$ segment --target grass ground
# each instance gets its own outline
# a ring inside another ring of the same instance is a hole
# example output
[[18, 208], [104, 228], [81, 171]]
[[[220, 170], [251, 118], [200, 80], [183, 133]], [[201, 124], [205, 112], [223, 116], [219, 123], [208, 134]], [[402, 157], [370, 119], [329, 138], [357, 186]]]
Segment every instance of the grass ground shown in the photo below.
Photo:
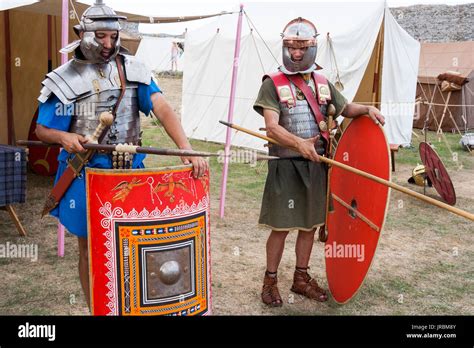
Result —
[[[448, 170], [469, 169], [474, 169], [474, 163], [473, 156], [459, 144], [460, 138], [459, 134], [448, 133], [444, 133], [441, 135], [436, 134], [436, 132], [429, 131], [426, 135], [426, 142], [432, 144], [435, 150], [443, 161], [444, 164]], [[409, 165], [413, 167], [421, 163], [419, 152], [419, 143], [425, 141], [425, 136], [421, 130], [416, 129], [412, 138], [412, 142], [410, 147], [402, 148], [400, 150], [400, 154], [397, 159], [397, 163]]]
[[[265, 307], [260, 301], [261, 282], [265, 268], [265, 246], [268, 230], [257, 225], [259, 210], [266, 174], [266, 163], [251, 167], [246, 164], [230, 164], [225, 219], [220, 219], [218, 215], [220, 180], [223, 166], [214, 158], [210, 160], [211, 170], [211, 236], [213, 311], [218, 315], [466, 315], [474, 315], [474, 227], [474, 223], [392, 190], [386, 223], [372, 267], [362, 288], [353, 300], [342, 306], [331, 300], [325, 303], [312, 302], [289, 291], [295, 260], [295, 234], [289, 234], [279, 273], [280, 291], [285, 302], [283, 308], [273, 309]], [[39, 249], [38, 259], [35, 263], [27, 259], [0, 258], [0, 268], [3, 280], [0, 284], [0, 314], [9, 315], [26, 314], [79, 315], [88, 313], [77, 276], [77, 242], [74, 236], [66, 234], [66, 253], [64, 258], [58, 258], [56, 252], [56, 221], [53, 217], [38, 218], [44, 198], [51, 188], [53, 179], [28, 175], [27, 203], [15, 206], [29, 237], [18, 238], [13, 224], [5, 212], [0, 212], [0, 243], [35, 243]], [[428, 140], [434, 143], [450, 172], [458, 197], [457, 207], [474, 213], [474, 158], [458, 149], [461, 166], [450, 164], [445, 142], [438, 142], [434, 134], [428, 134]], [[416, 191], [423, 192], [422, 188], [406, 183], [417, 160], [416, 149], [400, 149], [396, 157], [397, 170], [391, 180]], [[143, 119], [144, 144], [165, 147], [173, 146], [161, 127], [154, 126], [150, 119]], [[324, 266], [324, 244], [315, 241], [311, 262], [311, 273], [327, 288]], [[180, 79], [159, 81], [179, 114]], [[149, 168], [181, 163], [178, 158], [149, 156], [145, 162]], [[216, 151], [222, 149], [222, 145], [192, 141], [195, 150]], [[447, 135], [451, 148], [455, 150], [456, 136]], [[428, 195], [438, 198], [433, 188], [427, 190]], [[412, 144], [417, 149], [417, 137]]]

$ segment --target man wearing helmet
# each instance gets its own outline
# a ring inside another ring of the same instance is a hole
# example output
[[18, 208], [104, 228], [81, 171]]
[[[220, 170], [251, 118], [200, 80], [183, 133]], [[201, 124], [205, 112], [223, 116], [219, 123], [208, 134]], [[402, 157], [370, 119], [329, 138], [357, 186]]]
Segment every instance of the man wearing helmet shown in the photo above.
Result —
[[319, 68], [315, 62], [317, 50], [317, 30], [313, 23], [300, 17], [289, 22], [285, 27], [283, 33], [283, 63], [278, 72], [264, 77], [254, 108], [259, 113], [265, 118], [267, 135], [285, 146], [271, 145], [268, 153], [282, 159], [268, 161], [268, 173], [263, 196], [259, 223], [272, 229], [266, 244], [267, 267], [261, 296], [264, 303], [271, 306], [282, 306], [282, 301], [277, 285], [277, 270], [282, 257], [286, 237], [290, 230], [298, 230], [295, 249], [296, 255], [296, 264], [291, 291], [321, 302], [327, 301], [327, 294], [307, 272], [316, 228], [323, 225], [325, 221], [326, 203], [327, 167], [318, 157], [326, 153], [328, 133], [326, 119], [328, 109], [335, 107], [335, 117], [342, 115], [351, 119], [367, 113], [375, 123], [384, 124], [384, 118], [376, 107], [348, 103], [336, 88], [321, 75], [314, 72]]
[[[152, 110], [169, 135], [179, 148], [191, 150], [191, 146], [185, 135], [178, 118], [154, 81], [150, 70], [140, 61], [120, 46], [120, 19], [126, 19], [116, 14], [111, 8], [103, 4], [101, 0], [97, 0], [95, 4], [84, 12], [80, 24], [73, 28], [80, 38], [60, 51], [74, 54], [71, 60], [46, 75], [39, 98], [39, 114], [36, 131], [38, 138], [46, 142], [61, 144], [65, 151], [61, 151], [58, 158], [59, 164], [55, 185], [67, 169], [67, 161], [75, 157], [77, 153], [85, 153], [83, 145], [94, 132], [99, 124], [99, 115], [104, 112], [114, 113], [114, 122], [98, 141], [107, 144], [139, 144], [141, 135], [139, 110], [148, 116]], [[89, 305], [88, 252], [84, 169], [67, 189], [59, 203], [51, 212], [72, 233], [78, 237], [79, 247], [79, 275], [86, 300]], [[88, 163], [87, 167], [104, 168], [143, 168], [144, 154], [138, 154], [127, 157], [119, 154], [95, 153]], [[208, 167], [207, 161], [198, 157], [181, 158], [185, 164], [192, 162], [194, 177], [202, 176]]]

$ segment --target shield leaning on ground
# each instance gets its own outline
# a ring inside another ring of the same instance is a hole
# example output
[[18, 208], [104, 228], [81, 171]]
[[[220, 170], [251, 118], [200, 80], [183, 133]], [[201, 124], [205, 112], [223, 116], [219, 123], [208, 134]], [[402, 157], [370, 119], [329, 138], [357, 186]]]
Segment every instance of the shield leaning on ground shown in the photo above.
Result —
[[[328, 230], [328, 238], [325, 244], [325, 258], [327, 279], [330, 291], [335, 301], [342, 304], [348, 302], [359, 290], [371, 266], [385, 220], [389, 199], [389, 187], [375, 182], [340, 168], [334, 166], [330, 168], [329, 177], [330, 200], [333, 210], [327, 214], [326, 222]], [[382, 128], [367, 117], [359, 117], [351, 121], [339, 140], [334, 156], [334, 160], [390, 181], [390, 152], [386, 137]]]
[[205, 315], [211, 313], [209, 203], [209, 172], [199, 179], [193, 179], [190, 165], [160, 169], [120, 170], [92, 169], [88, 167], [86, 174], [91, 301], [92, 314], [97, 315]]
[[419, 149], [420, 157], [425, 167], [425, 171], [432, 183], [438, 193], [445, 202], [451, 205], [455, 205], [456, 201], [456, 196], [453, 184], [447, 171], [442, 161], [435, 150], [426, 142], [420, 142]]

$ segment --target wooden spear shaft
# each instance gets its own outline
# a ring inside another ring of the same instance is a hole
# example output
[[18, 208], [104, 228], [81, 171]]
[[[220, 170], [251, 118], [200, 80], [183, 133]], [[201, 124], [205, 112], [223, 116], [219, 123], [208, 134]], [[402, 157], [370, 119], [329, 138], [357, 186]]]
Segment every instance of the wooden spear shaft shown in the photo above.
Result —
[[[474, 222], [474, 214], [468, 212], [452, 206], [432, 198], [411, 190], [399, 185], [376, 176], [358, 169], [322, 156], [319, 157], [321, 161], [351, 172], [394, 189], [431, 204], [449, 211], [460, 216], [468, 219]], [[276, 145], [286, 146], [271, 138], [237, 125], [228, 123], [224, 121], [218, 121], [221, 123], [229, 127], [265, 140]]]
[[[224, 154], [204, 152], [191, 150], [169, 149], [163, 149], [151, 147], [143, 147], [133, 146], [131, 153], [141, 153], [157, 155], [182, 156], [191, 156], [214, 157], [224, 157]], [[81, 145], [86, 149], [90, 149], [108, 152], [116, 151], [117, 149], [116, 145], [86, 143]], [[19, 140], [15, 143], [20, 146], [27, 146], [60, 147], [60, 144], [50, 144], [39, 141], [33, 141]], [[278, 159], [279, 157], [260, 154], [255, 154], [251, 153], [249, 160], [265, 161], [268, 160]]]
[[[217, 157], [222, 155], [214, 153], [190, 150], [172, 149], [166, 149], [150, 147], [143, 147], [130, 145], [123, 147], [123, 152], [138, 153], [151, 154], [156, 155], [179, 156], [189, 156], [212, 157]], [[122, 150], [119, 146], [115, 145], [101, 144], [87, 143], [81, 144], [85, 149], [89, 149], [109, 152]], [[50, 144], [39, 141], [30, 141], [20, 140], [15, 143], [21, 146], [42, 146], [57, 147], [62, 145], [56, 144]]]

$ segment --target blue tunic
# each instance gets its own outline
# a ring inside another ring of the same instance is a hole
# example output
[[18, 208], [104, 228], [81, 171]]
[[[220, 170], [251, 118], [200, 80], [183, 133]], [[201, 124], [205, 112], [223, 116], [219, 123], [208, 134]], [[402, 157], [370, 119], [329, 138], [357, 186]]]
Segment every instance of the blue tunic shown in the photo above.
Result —
[[[66, 192], [60, 201], [58, 206], [49, 213], [58, 218], [68, 231], [80, 237], [87, 237], [86, 195], [85, 192], [85, 174], [83, 168], [81, 176], [76, 178]], [[49, 128], [65, 131], [69, 130], [72, 118], [71, 116], [73, 108], [64, 107], [57, 97], [53, 94], [45, 103], [40, 103], [38, 119], [37, 123]], [[161, 91], [152, 79], [150, 86], [138, 83], [138, 96], [139, 110], [148, 116], [152, 108], [151, 94]], [[112, 169], [112, 164], [111, 157], [106, 154], [95, 154], [88, 163], [86, 167]], [[68, 158], [74, 155], [62, 150], [58, 157], [59, 165], [55, 180], [55, 184], [67, 167], [67, 162]], [[146, 155], [142, 154], [134, 154], [132, 168], [144, 168], [143, 161]], [[66, 114], [58, 114], [56, 110], [63, 110]]]

